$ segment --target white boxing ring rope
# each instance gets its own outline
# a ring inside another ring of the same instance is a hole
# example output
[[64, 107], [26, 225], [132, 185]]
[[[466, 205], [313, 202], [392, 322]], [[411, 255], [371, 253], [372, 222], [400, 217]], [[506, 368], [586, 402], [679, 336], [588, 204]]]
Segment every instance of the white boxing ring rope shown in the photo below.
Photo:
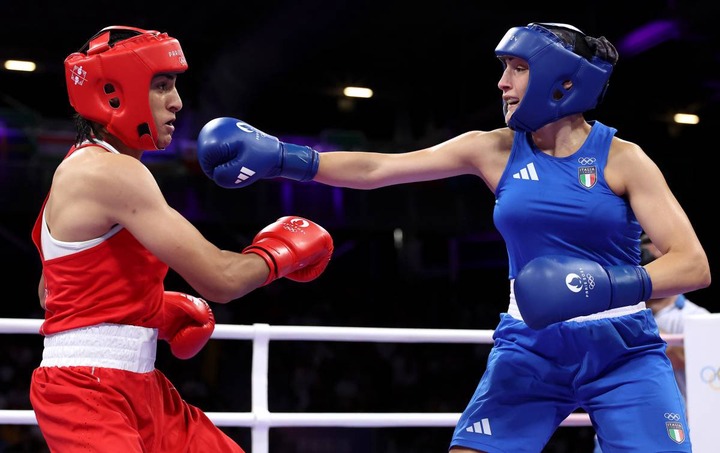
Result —
[[[252, 453], [269, 453], [269, 427], [454, 427], [461, 413], [292, 413], [270, 412], [268, 408], [268, 361], [270, 341], [327, 341], [421, 343], [492, 343], [493, 330], [384, 328], [354, 327], [296, 326], [275, 326], [260, 323], [251, 325], [217, 324], [211, 338], [229, 340], [249, 340], [253, 341], [251, 379], [251, 412], [207, 412], [208, 417], [218, 426], [251, 427]], [[42, 319], [31, 319], [0, 318], [0, 334], [38, 334]], [[37, 425], [33, 410], [0, 410], [0, 424]], [[561, 426], [592, 426], [587, 413], [573, 413], [562, 422]], [[683, 335], [664, 335], [663, 339], [670, 345], [683, 345]]]

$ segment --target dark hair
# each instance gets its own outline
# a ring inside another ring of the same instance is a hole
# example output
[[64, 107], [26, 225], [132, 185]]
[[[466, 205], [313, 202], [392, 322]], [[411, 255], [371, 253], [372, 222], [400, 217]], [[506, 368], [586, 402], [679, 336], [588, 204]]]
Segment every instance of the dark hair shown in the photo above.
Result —
[[78, 113], [73, 113], [73, 121], [75, 128], [76, 132], [75, 145], [79, 145], [85, 141], [88, 141], [92, 143], [96, 143], [96, 138], [98, 134], [95, 128], [95, 124], [92, 122], [84, 118]]
[[596, 38], [589, 36], [575, 30], [561, 26], [560, 24], [544, 23], [537, 23], [549, 30], [570, 46], [572, 51], [590, 61], [595, 56], [613, 65], [617, 63], [619, 56], [615, 46], [603, 36]]

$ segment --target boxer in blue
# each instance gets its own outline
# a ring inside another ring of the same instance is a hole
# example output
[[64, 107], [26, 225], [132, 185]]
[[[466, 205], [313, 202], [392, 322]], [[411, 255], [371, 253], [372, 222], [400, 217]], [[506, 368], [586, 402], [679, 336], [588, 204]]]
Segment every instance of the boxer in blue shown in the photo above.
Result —
[[[482, 179], [495, 196], [494, 222], [506, 242], [509, 262], [510, 299], [507, 312], [502, 313], [484, 375], [458, 423], [449, 446], [451, 453], [488, 452], [539, 453], [564, 419], [574, 410], [583, 409], [589, 414], [604, 452], [692, 452], [684, 405], [656, 323], [644, 301], [707, 287], [711, 280], [707, 256], [686, 213], [672, 193], [660, 170], [639, 145], [616, 137], [616, 129], [584, 116], [602, 100], [619, 55], [608, 39], [590, 37], [571, 24], [535, 23], [509, 29], [494, 51], [504, 68], [497, 86], [502, 92], [505, 127], [489, 131], [469, 131], [435, 146], [401, 153], [353, 152], [323, 152], [284, 142], [234, 118], [217, 118], [205, 124], [198, 138], [198, 159], [205, 173], [223, 188], [242, 188], [263, 178], [280, 177], [364, 190], [471, 174]], [[640, 235], [644, 229], [663, 255], [645, 267], [640, 265]]]

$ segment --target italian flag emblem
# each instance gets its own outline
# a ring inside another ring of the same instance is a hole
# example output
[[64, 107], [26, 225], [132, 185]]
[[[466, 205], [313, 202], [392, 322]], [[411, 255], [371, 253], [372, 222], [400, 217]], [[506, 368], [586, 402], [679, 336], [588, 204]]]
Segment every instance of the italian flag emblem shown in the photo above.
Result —
[[681, 423], [673, 422], [666, 422], [666, 428], [668, 435], [672, 440], [678, 444], [683, 443], [685, 439], [685, 435], [683, 427]]
[[588, 189], [593, 187], [597, 180], [597, 167], [593, 166], [578, 167], [578, 179], [581, 185]]

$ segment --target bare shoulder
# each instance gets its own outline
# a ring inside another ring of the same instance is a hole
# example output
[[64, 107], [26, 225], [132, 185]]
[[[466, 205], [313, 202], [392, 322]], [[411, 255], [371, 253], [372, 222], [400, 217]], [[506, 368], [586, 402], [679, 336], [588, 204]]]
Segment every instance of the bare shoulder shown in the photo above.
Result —
[[616, 137], [612, 140], [608, 162], [608, 166], [612, 166], [616, 170], [622, 170], [630, 172], [653, 171], [659, 171], [655, 163], [641, 146], [633, 142]]
[[159, 189], [147, 168], [138, 160], [129, 156], [111, 153], [99, 147], [90, 146], [77, 151], [60, 163], [54, 175], [45, 211], [46, 220], [55, 238], [64, 241], [81, 241], [96, 238], [107, 232], [114, 225], [120, 223], [120, 215], [125, 211], [135, 208], [142, 203], [149, 204], [143, 199], [158, 200]]
[[608, 183], [615, 193], [621, 195], [626, 193], [629, 185], [634, 185], [647, 183], [658, 184], [664, 184], [664, 178], [659, 168], [639, 144], [616, 137], [612, 140], [607, 166], [605, 170], [605, 178]]
[[79, 179], [87, 183], [105, 183], [109, 184], [124, 179], [125, 175], [132, 177], [136, 174], [145, 172], [146, 168], [140, 161], [127, 155], [112, 153], [98, 146], [89, 146], [76, 152], [61, 162], [56, 171], [54, 179]]
[[611, 142], [610, 155], [610, 159], [631, 159], [643, 157], [647, 157], [643, 149], [638, 144], [618, 137], [614, 137]]
[[488, 131], [470, 131], [455, 138], [462, 143], [460, 152], [465, 160], [473, 169], [473, 173], [481, 177], [493, 193], [507, 164], [514, 138], [514, 132], [508, 128], [501, 128]]
[[512, 146], [514, 132], [508, 128], [500, 128], [487, 131], [477, 130], [466, 132], [458, 136], [454, 139], [462, 142], [476, 148], [478, 147], [495, 149], [499, 150], [506, 149], [509, 151]]
[[76, 152], [65, 160], [59, 165], [53, 178], [52, 189], [54, 196], [76, 201], [85, 200], [110, 208], [114, 205], [127, 204], [146, 194], [159, 193], [159, 188], [153, 176], [147, 167], [141, 162], [133, 157], [122, 154], [111, 153], [99, 147], [90, 146]]
[[472, 162], [475, 167], [485, 167], [488, 162], [494, 161], [499, 157], [506, 157], [511, 151], [514, 134], [509, 128], [503, 128], [487, 131], [475, 130], [466, 132], [434, 147], [434, 149], [457, 153], [465, 161]]
[[112, 181], [108, 186], [105, 196], [108, 197], [108, 201], [113, 201], [122, 206], [126, 207], [164, 202], [159, 186], [154, 176], [148, 168], [136, 158], [121, 154], [105, 156], [104, 162], [98, 164], [98, 170], [104, 174], [100, 178], [105, 178], [107, 173], [112, 173]]

